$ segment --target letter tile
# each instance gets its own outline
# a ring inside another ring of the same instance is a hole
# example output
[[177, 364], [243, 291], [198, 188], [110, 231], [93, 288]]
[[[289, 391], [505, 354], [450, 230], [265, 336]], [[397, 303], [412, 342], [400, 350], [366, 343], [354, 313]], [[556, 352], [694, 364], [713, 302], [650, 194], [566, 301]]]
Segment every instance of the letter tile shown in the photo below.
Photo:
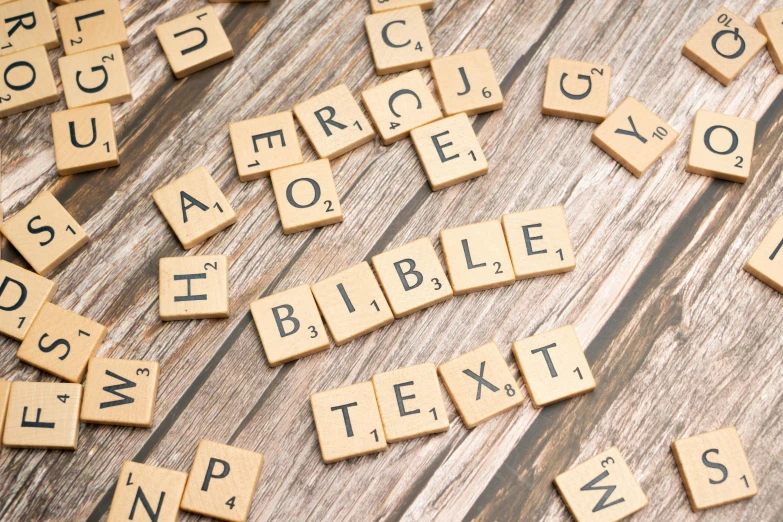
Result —
[[228, 258], [223, 255], [213, 255], [209, 256], [190, 256], [174, 258], [160, 258], [159, 300], [160, 316], [162, 321], [211, 318], [225, 318], [229, 316]]
[[186, 473], [129, 461], [125, 461], [122, 465], [109, 512], [107, 522], [126, 522], [135, 520], [161, 522], [176, 522], [179, 514], [179, 506], [184, 490], [187, 477]]
[[0, 8], [0, 19], [3, 23], [0, 27], [0, 57], [38, 46], [42, 46], [50, 50], [59, 47], [59, 42], [47, 0], [18, 0], [3, 4]]
[[503, 95], [498, 83], [487, 49], [478, 49], [469, 52], [433, 59], [430, 64], [433, 76], [445, 114], [449, 116], [462, 112], [471, 115], [501, 109], [504, 103]]
[[51, 117], [55, 155], [58, 172], [64, 176], [111, 167], [119, 166], [119, 154], [110, 104], [106, 103], [75, 109], [53, 112]]
[[8, 447], [23, 448], [76, 449], [78, 441], [79, 427], [79, 411], [82, 395], [82, 384], [29, 382], [12, 381], [3, 436], [3, 444]]
[[329, 160], [323, 159], [270, 171], [270, 177], [284, 234], [290, 234], [342, 222], [343, 214]]
[[686, 168], [687, 172], [743, 183], [748, 180], [751, 170], [751, 162], [754, 146], [756, 122], [748, 119], [700, 110], [695, 115], [689, 153]]
[[767, 49], [779, 73], [783, 73], [783, 9], [778, 9], [759, 15], [756, 21], [756, 26], [760, 33], [767, 37]]
[[148, 427], [152, 425], [157, 394], [159, 375], [159, 363], [151, 361], [104, 358], [92, 358], [89, 362], [80, 417], [82, 422], [125, 426]]
[[0, 433], [2, 433], [4, 429], [4, 425], [7, 411], [8, 401], [10, 393], [11, 382], [1, 379], [0, 380]]
[[783, 217], [779, 217], [776, 221], [747, 262], [744, 268], [750, 274], [779, 292], [783, 294]]
[[576, 265], [575, 255], [569, 234], [563, 205], [503, 215], [502, 223], [517, 280], [572, 271]]
[[416, 6], [409, 7], [372, 14], [365, 17], [365, 26], [375, 65], [376, 73], [382, 75], [427, 67], [434, 56], [429, 38], [428, 30], [420, 7]]
[[128, 48], [130, 44], [128, 38], [127, 32], [118, 0], [81, 0], [81, 1], [57, 7], [55, 11], [63, 41], [63, 46], [66, 56], [118, 44], [121, 48]]
[[56, 292], [57, 287], [56, 283], [25, 269], [6, 261], [0, 260], [0, 333], [17, 340], [24, 340], [32, 324], [45, 303], [49, 302]]
[[428, 10], [433, 8], [434, 4], [434, 0], [369, 0], [371, 9], [373, 13], [387, 11], [415, 5], [419, 6], [423, 10]]
[[2, 118], [28, 110], [55, 102], [59, 100], [59, 95], [47, 54], [46, 49], [42, 46], [37, 46], [14, 54], [0, 57], [0, 118]]
[[117, 104], [133, 100], [122, 50], [119, 44], [73, 55], [61, 57], [58, 61], [63, 88], [67, 105], [69, 109], [102, 103]]
[[612, 68], [608, 65], [557, 58], [549, 58], [542, 107], [542, 114], [597, 123], [603, 122], [607, 117], [611, 80]]
[[271, 170], [302, 163], [303, 159], [298, 137], [294, 126], [293, 115], [289, 110], [271, 115], [229, 124], [230, 137], [237, 166], [240, 181], [249, 181], [268, 176]]

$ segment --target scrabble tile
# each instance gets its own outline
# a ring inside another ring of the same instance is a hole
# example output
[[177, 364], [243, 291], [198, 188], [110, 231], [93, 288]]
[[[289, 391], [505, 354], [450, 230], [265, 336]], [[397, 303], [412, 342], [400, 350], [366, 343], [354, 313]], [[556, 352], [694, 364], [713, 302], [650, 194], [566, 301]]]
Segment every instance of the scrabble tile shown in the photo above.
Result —
[[502, 223], [515, 274], [516, 280], [572, 271], [576, 265], [575, 255], [569, 235], [563, 205], [508, 214], [502, 216]]
[[492, 341], [439, 366], [438, 372], [466, 427], [470, 429], [502, 413], [522, 404], [523, 400], [518, 385], [496, 343]]
[[695, 115], [688, 159], [686, 166], [687, 172], [743, 183], [747, 180], [751, 171], [751, 162], [755, 138], [756, 122], [748, 119], [700, 110]]
[[434, 0], [369, 0], [372, 13], [382, 12], [410, 6], [418, 6], [423, 10], [428, 10], [433, 8], [434, 4]]
[[51, 118], [56, 162], [59, 175], [70, 175], [119, 165], [119, 157], [111, 108], [110, 104], [101, 104], [75, 109], [53, 112]]
[[671, 448], [693, 511], [700, 511], [756, 496], [758, 489], [738, 433], [736, 427], [729, 427], [674, 441]]
[[591, 391], [595, 388], [596, 384], [573, 326], [568, 325], [557, 329], [539, 334], [514, 342], [512, 350], [521, 373], [529, 395], [535, 407], [540, 408], [547, 405]]
[[429, 181], [432, 190], [439, 190], [470, 179], [486, 174], [488, 170], [488, 164], [468, 117], [461, 113], [414, 129], [410, 133], [411, 138]]
[[595, 129], [592, 135], [592, 141], [619, 163], [638, 178], [674, 143], [679, 133], [632, 97], [627, 97], [608, 118]]
[[250, 304], [250, 309], [264, 349], [269, 365], [273, 367], [329, 348], [330, 342], [309, 285], [301, 285], [255, 301]]
[[779, 73], [783, 73], [783, 9], [779, 9], [759, 15], [755, 24], [757, 28], [763, 35], [767, 37], [767, 49]]
[[204, 167], [198, 167], [163, 187], [153, 192], [152, 197], [184, 248], [191, 249], [237, 221], [237, 215], [212, 177]]
[[409, 7], [372, 14], [365, 17], [365, 28], [375, 64], [376, 74], [383, 75], [426, 67], [433, 57], [433, 53], [429, 38], [428, 30], [420, 7], [416, 6]]
[[246, 521], [263, 463], [263, 454], [206, 440], [201, 440], [198, 446], [193, 464], [190, 471], [181, 504], [183, 510], [226, 521]]
[[22, 342], [17, 353], [18, 359], [69, 382], [81, 383], [85, 373], [89, 359], [94, 356], [108, 333], [105, 326], [75, 313], [50, 303], [45, 303], [34, 321], [28, 334]]
[[603, 122], [607, 117], [612, 68], [608, 65], [577, 61], [558, 58], [549, 58], [542, 107], [542, 114], [547, 115], [580, 120], [597, 123]]
[[25, 448], [76, 449], [78, 440], [79, 426], [79, 411], [82, 395], [82, 384], [29, 382], [16, 381], [11, 383], [11, 387], [3, 436], [3, 444], [8, 447]]
[[115, 359], [110, 358], [92, 358], [89, 362], [80, 417], [82, 422], [91, 423], [143, 427], [151, 427], [153, 420], [159, 376], [159, 363], [152, 361]]
[[0, 119], [15, 114], [58, 101], [59, 95], [51, 67], [48, 60], [46, 49], [42, 46], [38, 46], [10, 55], [0, 57]]
[[345, 84], [341, 84], [294, 106], [293, 112], [316, 152], [320, 158], [333, 159], [346, 153], [373, 139], [375, 133], [360, 107]]
[[229, 316], [228, 275], [228, 258], [223, 255], [213, 255], [209, 256], [190, 256], [175, 258], [160, 258], [159, 306], [162, 321], [210, 318], [224, 318]]
[[327, 464], [351, 458], [387, 450], [387, 445], [372, 382], [363, 382], [310, 395], [310, 401], [323, 461]]
[[454, 296], [513, 284], [515, 280], [514, 272], [500, 221], [494, 220], [440, 231], [440, 240]]
[[504, 103], [502, 92], [498, 84], [490, 58], [486, 48], [472, 51], [433, 59], [430, 64], [433, 76], [445, 114], [449, 116], [462, 112], [471, 115], [501, 109]]
[[117, 44], [123, 49], [130, 46], [127, 32], [118, 0], [81, 0], [81, 1], [60, 6], [55, 9], [63, 41], [63, 47], [66, 55], [71, 55]]
[[747, 272], [779, 292], [783, 294], [783, 217], [779, 217], [776, 221], [747, 262], [744, 268]]
[[429, 238], [424, 237], [372, 257], [372, 264], [395, 318], [399, 318], [452, 298], [453, 292], [445, 273]]
[[237, 166], [240, 181], [250, 181], [269, 175], [271, 170], [301, 163], [303, 159], [298, 137], [294, 125], [293, 114], [289, 111], [229, 124], [230, 137]]
[[0, 433], [3, 432], [7, 409], [10, 392], [11, 382], [4, 380], [0, 379]]
[[0, 32], [0, 56], [11, 54], [30, 48], [43, 45], [46, 49], [53, 49], [59, 47], [59, 42], [47, 0], [19, 0], [3, 4], [0, 8], [0, 18], [3, 22]]
[[442, 118], [442, 113], [423, 78], [419, 71], [411, 71], [386, 82], [361, 92], [363, 102], [384, 144], [389, 145], [408, 136], [412, 129]]
[[108, 516], [107, 522], [127, 522], [135, 519], [141, 521], [148, 520], [156, 522], [176, 522], [179, 514], [179, 506], [184, 490], [187, 477], [186, 473], [129, 461], [125, 461], [122, 466], [117, 482]]
[[329, 160], [323, 159], [315, 161], [273, 170], [270, 174], [271, 181], [284, 234], [290, 234], [342, 222], [343, 214]]
[[56, 283], [6, 261], [0, 260], [0, 333], [17, 340], [23, 340], [27, 334], [32, 324], [45, 303], [49, 302], [54, 295], [57, 288]]
[[89, 236], [49, 191], [43, 191], [29, 204], [0, 226], [0, 231], [14, 246], [39, 275], [47, 275], [69, 257], [88, 242]]
[[386, 441], [390, 443], [447, 431], [450, 426], [434, 364], [427, 363], [373, 375], [372, 382], [383, 426]]
[[648, 500], [619, 451], [615, 446], [557, 476], [554, 480], [554, 484], [576, 522], [613, 522], [618, 521], [640, 510], [648, 505]]
[[133, 100], [122, 50], [119, 45], [113, 45], [74, 55], [61, 57], [58, 61], [63, 88], [67, 105], [69, 109], [102, 103], [117, 104]]
[[234, 56], [234, 51], [223, 27], [212, 6], [207, 6], [156, 27], [155, 32], [175, 76], [179, 79], [228, 59]]

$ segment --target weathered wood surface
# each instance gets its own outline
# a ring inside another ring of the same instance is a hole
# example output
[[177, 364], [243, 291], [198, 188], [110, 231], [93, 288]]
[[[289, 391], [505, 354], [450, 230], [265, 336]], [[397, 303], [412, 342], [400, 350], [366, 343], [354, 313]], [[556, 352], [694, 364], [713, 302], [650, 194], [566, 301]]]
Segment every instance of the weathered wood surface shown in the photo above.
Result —
[[[3, 203], [9, 216], [48, 187], [91, 235], [91, 243], [52, 274], [60, 286], [54, 302], [108, 325], [110, 332], [99, 355], [159, 360], [161, 381], [154, 427], [148, 430], [82, 424], [78, 452], [3, 450], [0, 454], [0, 520], [104, 520], [121, 463], [127, 459], [188, 471], [199, 439], [206, 438], [264, 452], [266, 459], [251, 515], [251, 520], [565, 520], [569, 518], [551, 483], [556, 474], [610, 446], [619, 446], [651, 501], [633, 520], [783, 520], [783, 375], [780, 358], [783, 297], [740, 269], [780, 212], [783, 82], [765, 51], [727, 88], [680, 55], [681, 46], [721, 2], [441, 0], [426, 15], [436, 56], [487, 46], [507, 100], [504, 110], [477, 118], [474, 124], [491, 164], [488, 176], [433, 194], [408, 139], [386, 148], [378, 140], [332, 162], [346, 218], [339, 226], [283, 237], [268, 180], [239, 183], [228, 138], [227, 123], [280, 110], [342, 81], [355, 93], [384, 80], [375, 75], [362, 21], [369, 10], [365, 0], [292, 0], [215, 6], [237, 52], [234, 59], [176, 82], [154, 36], [153, 26], [203, 5], [183, 0], [121, 1], [133, 46], [125, 52], [135, 100], [114, 108], [123, 165], [98, 173], [60, 179], [55, 170], [49, 115], [61, 103], [2, 120]], [[413, 315], [347, 345], [273, 369], [268, 367], [247, 307], [252, 300], [301, 283], [312, 283], [384, 250], [449, 227], [500, 217], [504, 212], [564, 203], [577, 258], [576, 271], [461, 297]], [[444, 434], [391, 445], [388, 452], [328, 466], [322, 464], [308, 402], [309, 393], [366, 380], [374, 373], [427, 361], [438, 364], [494, 338], [518, 376], [509, 351], [513, 340], [570, 323], [574, 323], [598, 382], [596, 392], [539, 411], [526, 404], [468, 432], [448, 401], [451, 429]], [[239, 214], [238, 223], [187, 254], [224, 253], [230, 257], [231, 318], [162, 324], [157, 315], [158, 258], [185, 255], [149, 196], [153, 189], [202, 164], [209, 169]], [[636, 179], [589, 142], [594, 125], [540, 115], [546, 60], [553, 55], [613, 65], [611, 108], [632, 94], [682, 133], [677, 142], [642, 179]], [[693, 515], [668, 446], [674, 439], [729, 425], [737, 425], [761, 489], [756, 499]], [[759, 119], [752, 178], [745, 186], [684, 173], [692, 116], [700, 107]], [[17, 342], [2, 341], [0, 376], [17, 380], [53, 380], [16, 359]], [[727, 0], [727, 7], [748, 21], [781, 4], [771, 0]], [[3, 258], [25, 263], [8, 247]], [[307, 160], [315, 157], [300, 132]]]

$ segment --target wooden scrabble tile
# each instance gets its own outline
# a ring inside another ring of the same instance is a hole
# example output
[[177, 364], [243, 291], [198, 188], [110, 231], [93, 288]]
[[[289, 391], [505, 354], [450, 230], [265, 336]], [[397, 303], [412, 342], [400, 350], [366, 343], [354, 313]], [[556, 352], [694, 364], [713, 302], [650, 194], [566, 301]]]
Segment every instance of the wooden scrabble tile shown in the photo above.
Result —
[[433, 8], [434, 4], [434, 0], [369, 0], [371, 9], [373, 13], [387, 11], [415, 5], [420, 7], [423, 10], [428, 10]]
[[333, 339], [338, 346], [391, 323], [394, 318], [382, 291], [368, 263], [363, 262], [350, 268], [316, 283], [311, 288], [319, 309], [326, 322]]
[[210, 256], [191, 256], [160, 259], [160, 277], [159, 288], [160, 316], [163, 321], [210, 318], [224, 318], [229, 316], [228, 267], [228, 258], [223, 255], [212, 255]]
[[470, 179], [486, 174], [488, 170], [488, 164], [478, 140], [466, 114], [461, 113], [414, 129], [409, 133], [428, 178], [432, 190], [439, 190]]
[[14, 246], [39, 275], [47, 275], [80, 248], [88, 242], [89, 236], [49, 191], [43, 191], [29, 204], [0, 226], [0, 231]]
[[14, 54], [0, 57], [0, 118], [15, 114], [58, 101], [59, 95], [51, 67], [48, 60], [46, 49], [42, 46], [37, 46]]
[[452, 298], [453, 292], [439, 259], [429, 238], [424, 237], [372, 257], [372, 264], [395, 318], [399, 318]]
[[568, 325], [557, 329], [539, 334], [514, 342], [512, 350], [520, 370], [529, 395], [535, 407], [540, 408], [547, 405], [591, 391], [595, 388], [596, 384], [573, 326]]
[[603, 122], [607, 118], [612, 69], [609, 65], [599, 64], [556, 58], [549, 58], [542, 107], [542, 114], [597, 123]]
[[294, 106], [292, 110], [313, 147], [320, 158], [333, 159], [346, 153], [373, 139], [375, 133], [360, 107], [344, 83], [339, 85]]
[[389, 145], [408, 136], [412, 129], [442, 118], [442, 114], [424, 79], [419, 71], [411, 71], [386, 82], [361, 92], [363, 102], [376, 128], [380, 134], [384, 145]]
[[111, 108], [107, 103], [75, 109], [53, 112], [51, 116], [56, 163], [60, 175], [70, 175], [119, 165], [119, 157]]
[[450, 425], [442, 395], [435, 365], [430, 362], [374, 375], [372, 381], [384, 430], [386, 441], [390, 443], [447, 431]]
[[779, 217], [776, 221], [747, 262], [744, 268], [747, 272], [779, 292], [783, 294], [783, 217]]
[[49, 302], [56, 292], [57, 284], [45, 278], [6, 261], [0, 260], [0, 333], [17, 340], [23, 340], [27, 334], [32, 324], [45, 303]]
[[473, 51], [433, 59], [430, 64], [433, 76], [445, 114], [449, 116], [462, 112], [471, 115], [501, 109], [504, 103], [503, 95], [498, 83], [487, 49], [478, 49]]
[[615, 446], [559, 475], [554, 479], [554, 484], [576, 522], [613, 522], [618, 521], [640, 510], [648, 505], [648, 500], [622, 456]]
[[53, 49], [59, 47], [59, 42], [47, 0], [19, 0], [3, 4], [0, 8], [0, 18], [3, 22], [0, 32], [0, 56], [11, 54], [30, 48], [43, 45], [46, 49]]
[[466, 427], [470, 429], [502, 413], [522, 404], [523, 400], [518, 385], [496, 343], [492, 341], [439, 366], [438, 372]]
[[763, 35], [767, 37], [767, 49], [779, 73], [783, 73], [783, 9], [778, 9], [759, 15], [756, 21], [756, 27]]
[[229, 130], [240, 181], [250, 181], [269, 175], [271, 170], [283, 167], [303, 163], [303, 159], [298, 137], [294, 126], [293, 115], [289, 110], [271, 115], [229, 124]]
[[502, 223], [515, 274], [516, 280], [572, 271], [576, 265], [575, 255], [569, 235], [563, 205], [508, 214], [502, 216]]
[[513, 284], [515, 280], [514, 272], [500, 221], [494, 220], [444, 230], [440, 231], [440, 240], [454, 296]]
[[595, 129], [592, 135], [592, 141], [638, 178], [674, 143], [679, 133], [632, 97], [627, 97], [608, 118]]
[[118, 0], [81, 0], [81, 1], [57, 7], [55, 11], [63, 41], [63, 46], [66, 56], [117, 44], [123, 48], [130, 46], [127, 32]]
[[365, 26], [375, 65], [376, 73], [382, 75], [426, 67], [433, 57], [433, 53], [429, 38], [428, 30], [420, 7], [412, 6], [369, 15], [365, 17]]
[[181, 78], [233, 57], [234, 53], [232, 46], [223, 27], [212, 6], [207, 6], [156, 27], [155, 31], [158, 39], [176, 78]]
[[290, 234], [342, 222], [343, 215], [328, 158], [273, 170], [270, 174], [271, 181], [284, 234]]
[[176, 522], [179, 514], [179, 506], [184, 490], [187, 477], [186, 473], [129, 461], [125, 461], [122, 466], [116, 486], [108, 516], [107, 522], [126, 522], [134, 520], [161, 522]]
[[16, 381], [11, 383], [11, 387], [3, 436], [3, 444], [8, 447], [27, 448], [76, 449], [78, 440], [79, 426], [79, 411], [82, 395], [82, 384], [29, 382]]
[[0, 379], [0, 433], [3, 432], [7, 409], [10, 392], [11, 382], [4, 380]]
[[159, 363], [152, 361], [115, 359], [110, 358], [92, 358], [89, 362], [80, 417], [82, 422], [91, 423], [143, 427], [151, 427], [153, 420], [159, 376]]
[[693, 511], [700, 511], [756, 496], [758, 489], [738, 433], [736, 427], [728, 427], [722, 429], [674, 441], [671, 448], [690, 501]]
[[310, 401], [323, 461], [327, 464], [351, 458], [386, 450], [387, 445], [372, 382], [363, 382], [310, 395]]
[[117, 104], [133, 100], [122, 50], [119, 44], [73, 55], [61, 57], [58, 61], [63, 88], [67, 105], [70, 109], [102, 103]]
[[89, 361], [96, 353], [106, 336], [107, 330], [105, 326], [51, 303], [46, 303], [34, 321], [30, 330], [20, 346], [17, 355], [20, 360], [69, 382], [81, 383]]
[[250, 309], [268, 361], [272, 367], [327, 349], [331, 345], [309, 285], [301, 285], [255, 301], [250, 304]]
[[193, 464], [190, 471], [181, 504], [183, 510], [227, 521], [246, 521], [263, 463], [263, 454], [202, 439], [198, 446]]
[[699, 109], [695, 115], [689, 153], [686, 168], [688, 172], [744, 183], [749, 177], [755, 137], [756, 122], [749, 119], [715, 113]]
[[198, 167], [163, 187], [153, 192], [152, 197], [184, 248], [191, 249], [237, 221], [237, 215], [212, 177], [204, 167]]

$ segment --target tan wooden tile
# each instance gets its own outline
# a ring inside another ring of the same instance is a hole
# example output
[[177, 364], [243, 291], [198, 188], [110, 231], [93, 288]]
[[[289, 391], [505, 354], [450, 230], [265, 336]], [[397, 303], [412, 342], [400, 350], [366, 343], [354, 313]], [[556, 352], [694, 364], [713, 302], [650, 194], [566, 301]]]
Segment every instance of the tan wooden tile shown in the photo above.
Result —
[[67, 105], [70, 109], [102, 103], [117, 104], [133, 100], [122, 50], [119, 45], [113, 45], [74, 55], [61, 57], [58, 61], [63, 88]]
[[434, 4], [434, 0], [369, 0], [371, 9], [373, 13], [387, 11], [415, 5], [418, 6], [423, 10], [428, 10], [433, 8]]
[[246, 521], [250, 509], [263, 462], [263, 455], [256, 452], [207, 440], [201, 440], [198, 446], [193, 464], [190, 471], [181, 504], [183, 510], [227, 521]]
[[211, 318], [224, 318], [229, 316], [228, 267], [228, 258], [223, 255], [209, 255], [207, 256], [191, 256], [160, 259], [160, 275], [159, 290], [160, 316], [163, 321]]
[[47, 49], [53, 49], [59, 47], [59, 42], [47, 0], [19, 0], [3, 4], [0, 8], [0, 18], [3, 22], [0, 32], [0, 56], [4, 56], [30, 48], [43, 45]]
[[184, 248], [191, 249], [236, 222], [237, 215], [212, 177], [204, 167], [198, 167], [163, 187], [153, 192], [152, 197]]
[[772, 11], [759, 15], [755, 24], [760, 33], [767, 37], [767, 49], [779, 73], [783, 73], [783, 9], [777, 9]]
[[500, 221], [494, 220], [444, 230], [440, 231], [440, 240], [454, 296], [513, 284], [515, 280], [514, 272]]
[[66, 55], [71, 55], [117, 44], [123, 49], [130, 46], [127, 32], [118, 0], [81, 0], [81, 1], [57, 7], [55, 11], [63, 41], [63, 47]]
[[359, 105], [345, 84], [341, 84], [293, 106], [293, 112], [316, 152], [320, 158], [334, 159], [348, 152], [373, 139], [375, 133]]
[[100, 104], [76, 109], [54, 112], [51, 115], [55, 155], [58, 172], [65, 176], [119, 165], [119, 156], [110, 104]]
[[699, 109], [695, 115], [689, 153], [686, 168], [687, 172], [743, 183], [747, 180], [750, 174], [756, 127], [756, 122], [749, 119], [715, 113]]
[[1, 379], [0, 380], [0, 433], [2, 433], [4, 429], [4, 425], [7, 411], [8, 401], [10, 394], [11, 382]]
[[105, 326], [75, 313], [50, 303], [45, 303], [17, 352], [18, 359], [69, 382], [81, 383], [89, 361], [96, 353], [106, 336], [107, 330]]
[[501, 109], [504, 103], [503, 95], [498, 83], [487, 49], [478, 49], [473, 51], [433, 59], [430, 64], [432, 73], [445, 114], [449, 116], [462, 112], [471, 115]]
[[323, 461], [327, 464], [342, 460], [387, 450], [387, 445], [372, 382], [364, 382], [316, 393], [309, 396]]
[[240, 181], [250, 181], [269, 175], [271, 170], [304, 162], [291, 111], [286, 111], [271, 115], [229, 124], [230, 137], [237, 166]]
[[47, 275], [80, 248], [88, 242], [89, 236], [49, 191], [42, 191], [32, 202], [6, 221], [0, 227], [0, 231], [14, 246], [39, 275]]
[[470, 179], [486, 174], [488, 170], [488, 163], [468, 118], [463, 112], [456, 115], [413, 129], [410, 133], [411, 138], [429, 181], [432, 190], [439, 190]]
[[104, 358], [92, 358], [89, 362], [80, 417], [82, 422], [90, 423], [142, 427], [151, 427], [153, 420], [159, 376], [159, 363], [151, 361]]
[[339, 273], [322, 280], [310, 287], [320, 311], [325, 320], [336, 345], [341, 345], [391, 323], [394, 317], [368, 262], [363, 262]]
[[375, 64], [376, 73], [382, 75], [427, 67], [433, 56], [433, 52], [428, 31], [420, 6], [412, 6], [369, 15], [365, 17], [365, 28]]
[[14, 54], [0, 57], [0, 119], [15, 114], [58, 101], [59, 95], [47, 54], [46, 49], [42, 46], [37, 46]]
[[767, 44], [767, 38], [752, 26], [724, 7], [720, 7], [704, 24], [683, 47], [682, 54], [715, 78], [724, 85], [728, 85], [760, 51]]
[[328, 158], [315, 161], [273, 170], [270, 175], [272, 185], [284, 234], [290, 234], [342, 222], [343, 214]]
[[442, 364], [438, 368], [438, 372], [466, 427], [470, 429], [502, 413], [522, 404], [523, 400], [518, 385], [496, 343], [491, 341], [454, 359]]
[[372, 382], [384, 430], [386, 441], [390, 443], [447, 431], [450, 425], [443, 399], [435, 365], [431, 362], [373, 375]]
[[424, 237], [372, 257], [372, 264], [395, 318], [399, 318], [452, 298], [453, 294], [452, 289], [432, 244], [429, 238]]
[[234, 53], [231, 43], [212, 6], [206, 6], [193, 12], [157, 26], [155, 30], [158, 39], [176, 78], [181, 78], [233, 57]]
[[678, 137], [679, 133], [632, 97], [627, 97], [608, 118], [595, 129], [592, 135], [592, 141], [619, 163], [637, 177], [641, 176], [652, 164], [659, 159]]
[[79, 411], [82, 395], [82, 384], [29, 382], [16, 381], [11, 383], [11, 388], [3, 436], [3, 444], [8, 447], [27, 448], [76, 449], [79, 431]]
[[516, 279], [523, 279], [571, 271], [576, 267], [575, 255], [569, 234], [563, 206], [545, 208], [507, 214], [502, 217], [502, 223]]
[[[50, 1], [54, 4], [59, 5], [64, 5], [73, 3], [77, 1], [78, 0], [48, 0]], [[0, 0], [0, 3], [3, 3], [4, 0]]]
[[557, 329], [542, 333], [514, 342], [512, 350], [520, 370], [529, 395], [535, 407], [540, 408], [547, 405], [591, 391], [597, 386], [573, 326], [568, 325]]
[[412, 129], [442, 118], [442, 114], [438, 105], [419, 71], [411, 71], [386, 82], [361, 92], [363, 102], [384, 144], [388, 145], [407, 137]]
[[129, 461], [125, 461], [122, 466], [116, 485], [108, 517], [107, 522], [127, 522], [132, 520], [159, 522], [177, 522], [179, 513], [179, 506], [184, 490], [187, 477], [186, 473]]
[[273, 367], [329, 348], [330, 342], [309, 285], [301, 285], [260, 299], [250, 304], [250, 309], [264, 349], [269, 365]]
[[32, 324], [45, 303], [49, 302], [56, 292], [57, 284], [45, 278], [6, 261], [0, 260], [0, 333], [17, 340], [23, 340], [27, 334]]
[[736, 427], [728, 427], [722, 429], [674, 441], [671, 448], [693, 511], [699, 511], [753, 497], [759, 492]]
[[580, 120], [597, 123], [603, 122], [607, 118], [612, 68], [608, 65], [557, 58], [549, 58], [542, 107], [542, 114], [547, 115]]
[[779, 292], [783, 294], [783, 217], [779, 217], [775, 222], [772, 227], [762, 240], [760, 244], [748, 260], [744, 268], [747, 272]]

